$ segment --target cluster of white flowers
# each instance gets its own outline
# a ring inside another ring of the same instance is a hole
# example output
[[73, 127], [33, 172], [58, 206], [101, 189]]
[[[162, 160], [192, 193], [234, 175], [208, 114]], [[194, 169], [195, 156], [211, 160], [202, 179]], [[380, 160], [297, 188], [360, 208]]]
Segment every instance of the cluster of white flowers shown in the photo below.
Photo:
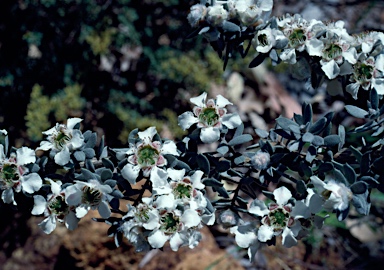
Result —
[[[195, 27], [204, 22], [212, 26], [217, 27], [223, 26], [223, 23], [229, 20], [237, 19], [241, 22], [242, 26], [249, 27], [253, 27], [262, 24], [270, 14], [273, 6], [273, 0], [229, 0], [227, 1], [212, 1], [215, 3], [207, 7], [203, 4], [199, 4], [193, 5], [187, 18], [191, 26]], [[224, 7], [225, 4], [226, 10]]]
[[176, 251], [182, 246], [188, 246], [193, 249], [199, 242], [201, 238], [199, 230], [202, 228], [203, 224], [212, 225], [215, 220], [214, 211], [209, 210], [209, 202], [202, 192], [205, 186], [200, 182], [204, 172], [198, 170], [189, 175], [185, 175], [185, 170], [177, 170], [169, 168], [165, 171], [156, 169], [151, 173], [151, 180], [153, 187], [153, 193], [151, 197], [142, 199], [142, 203], [136, 206], [128, 205], [129, 210], [127, 214], [123, 219], [125, 221], [119, 229], [130, 242], [135, 245], [138, 250], [146, 249], [148, 245], [153, 248], [162, 248], [167, 241], [169, 241], [171, 249]]
[[[29, 194], [32, 194], [40, 189], [42, 185], [42, 179], [38, 174], [34, 172], [30, 172], [28, 168], [24, 165], [33, 164], [36, 160], [35, 152], [31, 149], [26, 147], [23, 147], [11, 153], [9, 158], [7, 158], [4, 152], [4, 146], [0, 144], [0, 190], [3, 190], [1, 195], [3, 202], [9, 204], [11, 203], [15, 205], [17, 204], [14, 198], [14, 192], [25, 192]], [[7, 132], [2, 131], [3, 135]]]
[[217, 96], [216, 100], [210, 99], [206, 102], [207, 94], [205, 92], [199, 96], [190, 99], [191, 103], [196, 105], [193, 110], [193, 112], [186, 112], [179, 116], [179, 125], [185, 130], [189, 128], [194, 124], [197, 123], [197, 127], [201, 129], [200, 138], [202, 142], [207, 143], [212, 143], [218, 141], [220, 137], [220, 131], [223, 127], [223, 125], [230, 129], [238, 127], [242, 122], [238, 114], [229, 114], [224, 107], [228, 105], [233, 105], [227, 99], [220, 95]]
[[173, 141], [168, 140], [163, 143], [159, 141], [153, 141], [154, 137], [157, 133], [156, 128], [154, 127], [150, 127], [142, 132], [138, 132], [138, 136], [140, 141], [135, 144], [130, 143], [130, 148], [125, 153], [128, 157], [128, 162], [123, 168], [121, 172], [123, 177], [129, 181], [132, 184], [136, 183], [136, 180], [139, 175], [140, 171], [142, 171], [144, 177], [149, 177], [152, 171], [167, 164], [167, 160], [162, 156], [166, 154], [171, 154], [177, 156], [179, 155], [175, 144]]
[[64, 222], [67, 228], [71, 230], [77, 228], [79, 220], [87, 214], [90, 209], [97, 209], [101, 217], [106, 218], [110, 217], [111, 211], [107, 203], [111, 198], [112, 188], [108, 185], [101, 184], [97, 179], [92, 179], [87, 181], [89, 182], [77, 181], [72, 185], [63, 186], [61, 181], [54, 181], [47, 178], [46, 181], [50, 183], [50, 187], [51, 193], [48, 194], [46, 199], [43, 195], [34, 195], [34, 206], [32, 210], [32, 215], [39, 215], [44, 214], [45, 218], [39, 225], [45, 233], [50, 234], [56, 227], [56, 221]]
[[[298, 14], [292, 15], [288, 14], [280, 18], [270, 17], [273, 0], [229, 0], [227, 1], [213, 1], [213, 6], [206, 6], [202, 4], [198, 4], [192, 7], [188, 18], [192, 26], [196, 27], [203, 22], [207, 25], [199, 32], [211, 41], [220, 38], [220, 31], [214, 31], [210, 28], [221, 28], [225, 31], [246, 31], [250, 28], [254, 27], [254, 36], [252, 40], [252, 45], [259, 54], [275, 53], [270, 57], [277, 62], [282, 61], [292, 65], [296, 64], [299, 60], [306, 61], [303, 53], [307, 54], [312, 62], [317, 62], [321, 67], [324, 76], [329, 80], [333, 80], [341, 76], [349, 76], [349, 83], [346, 89], [356, 100], [359, 89], [368, 90], [374, 88], [379, 95], [384, 95], [384, 32], [369, 32], [358, 35], [350, 35], [346, 30], [342, 21], [325, 23], [314, 19], [307, 21]], [[311, 77], [311, 71], [305, 71], [306, 74], [299, 75], [305, 78]], [[307, 63], [308, 70], [314, 63]], [[239, 24], [237, 29], [233, 24]], [[208, 31], [211, 36], [207, 35]]]

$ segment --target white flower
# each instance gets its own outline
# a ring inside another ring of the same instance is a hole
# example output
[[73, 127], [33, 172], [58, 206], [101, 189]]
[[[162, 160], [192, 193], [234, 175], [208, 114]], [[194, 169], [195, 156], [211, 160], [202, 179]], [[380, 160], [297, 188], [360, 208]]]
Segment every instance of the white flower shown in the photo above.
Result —
[[207, 12], [207, 20], [211, 25], [216, 26], [220, 26], [222, 25], [224, 21], [228, 19], [228, 11], [224, 9], [222, 5], [216, 5], [208, 7]]
[[273, 4], [273, 0], [238, 0], [233, 3], [233, 8], [236, 12], [239, 19], [244, 26], [255, 26], [262, 23], [265, 16], [267, 14], [272, 10]]
[[274, 236], [282, 234], [282, 242], [284, 246], [291, 247], [297, 243], [296, 237], [301, 229], [301, 224], [297, 221], [295, 221], [295, 217], [291, 214], [292, 210], [292, 205], [288, 202], [292, 197], [291, 192], [285, 187], [282, 187], [275, 189], [273, 193], [276, 203], [269, 203], [268, 209], [263, 202], [257, 199], [253, 201], [249, 209], [249, 213], [262, 217], [261, 222], [262, 224], [258, 230], [257, 235], [259, 242], [265, 242], [269, 240]]
[[324, 44], [319, 40], [315, 37], [318, 31], [322, 31], [324, 26], [321, 22], [316, 20], [312, 20], [309, 22], [305, 20], [296, 14], [294, 17], [288, 16], [281, 18], [276, 22], [285, 36], [289, 40], [288, 44], [288, 48], [284, 49], [280, 55], [280, 57], [282, 60], [291, 64], [296, 64], [296, 51], [301, 52], [305, 50], [312, 56], [321, 56]]
[[336, 210], [343, 211], [347, 209], [352, 198], [352, 192], [349, 187], [342, 183], [337, 182], [334, 180], [330, 180], [326, 182], [322, 181], [321, 179], [316, 176], [311, 176], [311, 182], [314, 186], [318, 194], [322, 196], [324, 200], [323, 208], [328, 211]]
[[42, 184], [42, 180], [40, 176], [36, 173], [29, 173], [28, 169], [24, 166], [27, 164], [34, 163], [36, 160], [35, 152], [31, 149], [26, 147], [23, 147], [14, 152], [10, 154], [10, 158], [6, 158], [3, 145], [0, 145], [0, 189], [3, 190], [1, 197], [5, 203], [12, 203], [15, 205], [17, 204], [14, 198], [14, 191], [18, 192], [22, 191], [31, 194], [37, 191], [41, 188]]
[[68, 229], [73, 230], [78, 226], [78, 220], [75, 214], [67, 204], [66, 201], [65, 194], [61, 188], [61, 181], [54, 182], [50, 179], [46, 179], [51, 183], [51, 191], [52, 193], [47, 196], [47, 201], [42, 195], [34, 195], [34, 206], [31, 213], [34, 215], [39, 215], [44, 213], [45, 218], [39, 225], [45, 233], [50, 234], [56, 227], [56, 219], [60, 222], [64, 222]]
[[384, 95], [384, 54], [380, 54], [375, 58], [372, 56], [368, 57], [364, 54], [360, 54], [358, 61], [353, 67], [353, 73], [350, 78], [351, 84], [347, 85], [347, 91], [351, 94], [354, 99], [357, 99], [358, 89], [359, 91], [360, 87], [366, 90], [373, 88], [376, 90], [379, 95]]
[[67, 121], [67, 125], [57, 123], [56, 126], [42, 133], [47, 136], [48, 141], [41, 141], [40, 146], [35, 150], [41, 150], [46, 151], [51, 150], [51, 156], [53, 156], [56, 164], [64, 166], [70, 162], [70, 153], [80, 148], [84, 145], [84, 138], [80, 130], [74, 129], [75, 126], [83, 120], [79, 118], [69, 118]]
[[157, 132], [155, 127], [150, 127], [142, 132], [138, 132], [138, 135], [141, 141], [135, 145], [131, 144], [129, 150], [125, 153], [129, 155], [128, 162], [121, 171], [122, 176], [126, 179], [132, 184], [135, 184], [140, 171], [142, 169], [144, 177], [149, 177], [151, 173], [155, 167], [161, 167], [166, 165], [166, 160], [163, 155], [166, 154], [170, 154], [178, 156], [177, 148], [174, 142], [169, 140], [162, 143], [159, 141], [152, 141], [154, 136]]
[[329, 79], [333, 79], [340, 75], [345, 75], [353, 72], [351, 68], [347, 69], [350, 70], [346, 73], [341, 72], [340, 66], [345, 63], [344, 59], [348, 62], [349, 66], [356, 63], [357, 59], [357, 52], [355, 47], [351, 46], [351, 39], [348, 35], [345, 39], [341, 37], [346, 36], [342, 31], [331, 31], [327, 29], [326, 37], [321, 40], [324, 42], [324, 47], [322, 51], [322, 59], [319, 63], [322, 65], [322, 69], [328, 78]]
[[157, 223], [156, 228], [152, 231], [148, 237], [148, 241], [150, 245], [154, 248], [160, 248], [164, 246], [165, 242], [169, 240], [172, 251], [177, 251], [180, 246], [190, 245], [190, 235], [194, 230], [193, 228], [197, 227], [201, 222], [201, 218], [195, 210], [189, 209], [182, 212], [174, 208], [170, 208], [165, 210], [159, 209], [158, 216], [154, 217]]
[[193, 112], [186, 112], [178, 117], [179, 124], [184, 131], [193, 125], [193, 124], [197, 123], [197, 127], [201, 128], [200, 139], [205, 143], [211, 143], [217, 141], [220, 137], [220, 131], [223, 125], [230, 129], [238, 127], [242, 122], [238, 114], [226, 114], [227, 110], [223, 107], [232, 103], [227, 100], [227, 99], [220, 95], [217, 96], [216, 101], [210, 99], [206, 102], [207, 93], [204, 93], [199, 96], [189, 100], [196, 105], [193, 110]]
[[207, 8], [205, 5], [199, 4], [195, 4], [190, 8], [190, 12], [187, 17], [188, 21], [192, 27], [196, 27], [202, 21], [204, 21], [207, 13]]
[[85, 216], [90, 209], [97, 210], [102, 218], [109, 218], [111, 213], [110, 209], [107, 202], [108, 198], [108, 194], [112, 192], [112, 188], [108, 185], [103, 185], [97, 180], [92, 179], [87, 182], [77, 181], [74, 185], [68, 186], [65, 190], [66, 198], [66, 203], [70, 206], [75, 206], [76, 217], [81, 218]]
[[252, 43], [256, 50], [257, 51], [261, 53], [267, 53], [276, 45], [277, 41], [286, 39], [286, 38], [282, 33], [280, 30], [274, 29], [268, 27], [262, 30], [258, 31], [254, 38], [252, 39]]
[[238, 246], [242, 248], [248, 248], [248, 254], [250, 261], [253, 261], [256, 252], [259, 248], [261, 243], [258, 240], [257, 233], [256, 224], [250, 223], [242, 225], [236, 226], [235, 226], [230, 229], [230, 233], [235, 234], [235, 240]]
[[269, 164], [270, 160], [270, 154], [266, 152], [262, 151], [257, 151], [251, 158], [251, 163], [254, 168], [258, 170], [262, 170], [267, 168]]

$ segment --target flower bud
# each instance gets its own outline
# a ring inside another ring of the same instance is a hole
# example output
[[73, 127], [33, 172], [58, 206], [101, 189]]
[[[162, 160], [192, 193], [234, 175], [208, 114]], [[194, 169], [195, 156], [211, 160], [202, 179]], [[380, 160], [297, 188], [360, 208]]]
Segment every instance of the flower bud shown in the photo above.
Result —
[[266, 152], [262, 151], [259, 151], [255, 153], [255, 154], [251, 159], [251, 163], [254, 168], [258, 170], [261, 170], [266, 169], [269, 164], [270, 160], [270, 154]]
[[205, 20], [205, 17], [207, 13], [207, 8], [205, 5], [199, 4], [195, 4], [197, 5], [193, 5], [190, 9], [190, 12], [187, 17], [188, 21], [192, 27], [197, 27], [200, 22]]
[[224, 9], [222, 5], [214, 5], [216, 6], [209, 7], [208, 10], [207, 21], [214, 26], [221, 26], [224, 21], [228, 19], [228, 11]]
[[237, 225], [239, 220], [239, 218], [238, 214], [234, 213], [234, 212], [228, 209], [219, 214], [219, 223], [225, 227], [226, 228], [232, 227]]

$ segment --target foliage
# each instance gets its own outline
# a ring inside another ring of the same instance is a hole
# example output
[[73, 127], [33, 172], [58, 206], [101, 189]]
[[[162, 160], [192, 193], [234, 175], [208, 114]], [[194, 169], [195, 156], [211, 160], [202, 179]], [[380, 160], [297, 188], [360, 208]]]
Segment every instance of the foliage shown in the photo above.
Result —
[[[364, 217], [380, 206], [371, 201], [382, 201], [384, 172], [382, 164], [384, 157], [383, 121], [384, 105], [382, 99], [384, 92], [384, 33], [372, 32], [352, 36], [347, 33], [342, 22], [324, 23], [316, 20], [306, 21], [296, 14], [277, 18], [270, 16], [273, 4], [271, 0], [240, 0], [236, 1], [204, 1], [192, 6], [187, 18], [194, 29], [190, 34], [191, 38], [202, 34], [223, 61], [224, 70], [230, 63], [230, 58], [237, 53], [244, 57], [253, 49], [258, 52], [248, 65], [253, 68], [268, 58], [276, 65], [282, 62], [290, 66], [296, 77], [308, 80], [314, 89], [327, 82], [329, 91], [341, 90], [348, 98], [344, 113], [362, 121], [356, 127], [334, 125], [335, 112], [329, 111], [315, 119], [312, 104], [302, 103], [302, 113], [290, 118], [279, 116], [270, 130], [255, 129], [253, 134], [247, 133], [240, 116], [227, 110], [232, 103], [221, 95], [209, 99], [206, 92], [188, 100], [195, 106], [177, 117], [178, 125], [189, 133], [178, 142], [160, 136], [158, 130], [164, 121], [154, 121], [140, 113], [152, 110], [168, 118], [171, 132], [177, 134], [173, 111], [165, 110], [167, 104], [156, 104], [156, 98], [150, 95], [138, 95], [125, 92], [119, 87], [113, 88], [107, 100], [108, 109], [123, 122], [123, 133], [135, 123], [134, 128], [126, 136], [128, 147], [106, 147], [104, 138], [89, 130], [81, 132], [81, 118], [74, 117], [43, 132], [45, 138], [36, 149], [10, 147], [7, 131], [3, 129], [4, 143], [0, 145], [0, 181], [3, 203], [28, 209], [34, 215], [44, 215], [45, 219], [38, 225], [49, 235], [61, 221], [70, 230], [76, 229], [79, 221], [92, 209], [98, 211], [101, 217], [94, 220], [110, 225], [108, 234], [114, 237], [117, 247], [125, 237], [139, 251], [161, 248], [168, 242], [172, 250], [176, 251], [182, 246], [196, 247], [201, 239], [200, 229], [205, 225], [219, 224], [235, 235], [237, 245], [248, 250], [249, 259], [253, 260], [259, 248], [277, 244], [277, 239], [281, 237], [283, 246], [290, 248], [306, 237], [313, 241], [313, 227], [321, 229], [325, 222], [344, 229], [343, 219]], [[43, 96], [41, 87], [37, 85], [33, 88], [28, 125], [37, 118], [46, 120], [47, 105], [65, 97], [52, 95], [52, 100]], [[171, 59], [163, 62], [166, 78], [175, 80], [173, 85], [181, 85], [186, 74], [185, 66], [190, 67], [189, 59], [182, 56], [180, 63]], [[80, 86], [75, 84], [64, 91], [68, 104], [79, 98]], [[101, 47], [93, 48], [93, 54], [102, 54], [110, 41], [108, 36], [91, 34], [91, 45], [100, 37], [108, 41]], [[115, 82], [124, 82], [125, 78], [108, 67], [108, 72], [117, 76], [112, 78]], [[46, 108], [45, 113], [33, 115], [33, 109], [39, 106]], [[195, 83], [203, 85], [205, 80], [187, 81], [186, 85]], [[176, 73], [169, 72], [169, 65], [177, 65]], [[120, 206], [122, 199], [130, 201], [125, 207]], [[65, 116], [67, 112], [60, 110], [56, 117]], [[156, 54], [147, 53], [146, 57], [156, 59]], [[43, 6], [50, 7], [53, 2], [46, 1]], [[206, 186], [213, 192], [213, 197], [206, 191]], [[148, 35], [154, 35], [154, 31], [148, 28]], [[27, 38], [33, 40], [39, 39], [32, 35]], [[113, 59], [111, 54], [104, 61]]]

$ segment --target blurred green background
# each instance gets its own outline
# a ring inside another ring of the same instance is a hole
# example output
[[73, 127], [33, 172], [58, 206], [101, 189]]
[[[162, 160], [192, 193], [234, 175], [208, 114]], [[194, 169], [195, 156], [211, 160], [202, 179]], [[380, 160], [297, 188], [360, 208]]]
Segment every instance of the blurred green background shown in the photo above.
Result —
[[25, 0], [16, 1], [1, 0], [0, 5], [0, 128], [8, 130], [11, 140], [17, 148], [23, 145], [34, 147], [43, 138], [41, 132], [47, 130], [57, 122], [62, 122], [71, 117], [83, 118], [83, 130], [89, 129], [106, 136], [107, 144], [114, 147], [126, 145], [128, 132], [136, 127], [143, 129], [149, 126], [156, 126], [160, 132], [165, 129], [176, 138], [180, 138], [184, 132], [177, 126], [177, 115], [190, 108], [189, 97], [208, 90], [211, 82], [221, 82], [223, 73], [221, 61], [201, 37], [189, 40], [185, 39], [191, 30], [186, 18], [190, 7], [197, 1], [157, 0]]

